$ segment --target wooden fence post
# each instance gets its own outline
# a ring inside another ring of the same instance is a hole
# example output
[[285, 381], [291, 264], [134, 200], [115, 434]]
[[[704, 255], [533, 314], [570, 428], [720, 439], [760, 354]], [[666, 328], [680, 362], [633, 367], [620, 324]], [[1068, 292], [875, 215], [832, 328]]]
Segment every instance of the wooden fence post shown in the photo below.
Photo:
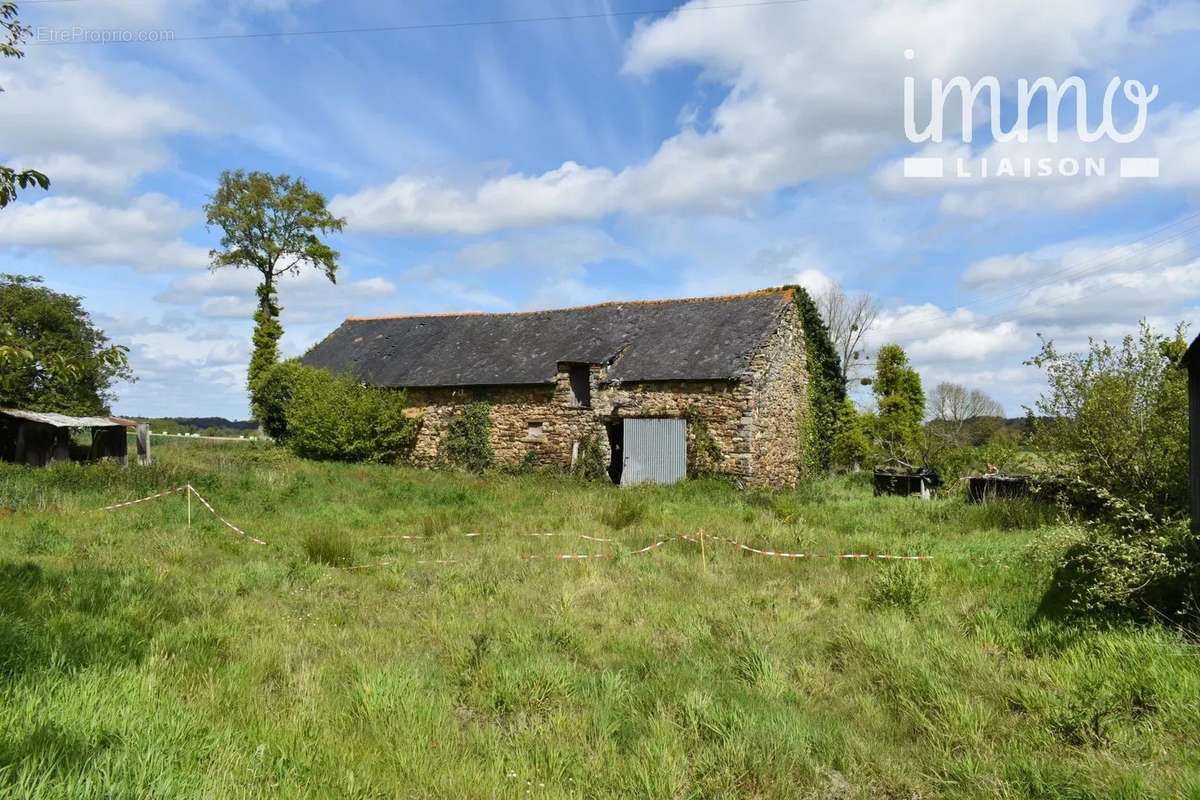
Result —
[[143, 466], [147, 466], [152, 463], [150, 447], [150, 425], [147, 423], [138, 423], [136, 430], [138, 463]]

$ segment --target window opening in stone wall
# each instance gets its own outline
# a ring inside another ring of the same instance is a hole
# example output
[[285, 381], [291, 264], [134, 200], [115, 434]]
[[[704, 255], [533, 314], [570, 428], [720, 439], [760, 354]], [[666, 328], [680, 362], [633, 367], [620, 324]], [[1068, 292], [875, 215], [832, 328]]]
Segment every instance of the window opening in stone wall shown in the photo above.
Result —
[[571, 393], [572, 405], [583, 408], [590, 408], [591, 404], [590, 377], [590, 372], [588, 364], [577, 364], [568, 366], [568, 371]]

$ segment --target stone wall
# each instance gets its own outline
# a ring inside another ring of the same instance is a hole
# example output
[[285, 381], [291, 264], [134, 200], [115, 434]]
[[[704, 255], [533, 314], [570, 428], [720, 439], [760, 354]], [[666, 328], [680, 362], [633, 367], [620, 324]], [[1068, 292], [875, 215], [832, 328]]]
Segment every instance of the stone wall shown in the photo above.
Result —
[[752, 357], [746, 382], [752, 389], [750, 413], [753, 433], [751, 452], [752, 474], [748, 483], [764, 486], [794, 486], [800, 476], [804, 456], [801, 444], [801, 426], [807, 406], [807, 373], [803, 331], [795, 305], [789, 304], [789, 313], [784, 314], [766, 346]]
[[703, 428], [715, 446], [714, 471], [756, 486], [794, 486], [802, 457], [798, 445], [799, 416], [805, 405], [806, 378], [802, 334], [795, 307], [788, 303], [775, 331], [761, 350], [752, 354], [746, 371], [736, 380], [642, 382], [626, 384], [608, 381], [604, 365], [589, 365], [591, 404], [587, 408], [574, 405], [567, 364], [562, 364], [554, 384], [408, 390], [410, 411], [423, 419], [413, 456], [414, 462], [432, 467], [442, 460], [441, 447], [449, 421], [468, 403], [485, 402], [491, 405], [491, 442], [498, 466], [518, 466], [533, 452], [538, 464], [569, 467], [580, 441], [594, 435], [608, 455], [607, 423], [615, 419], [645, 417], [688, 417], [689, 472], [701, 450], [696, 439]]

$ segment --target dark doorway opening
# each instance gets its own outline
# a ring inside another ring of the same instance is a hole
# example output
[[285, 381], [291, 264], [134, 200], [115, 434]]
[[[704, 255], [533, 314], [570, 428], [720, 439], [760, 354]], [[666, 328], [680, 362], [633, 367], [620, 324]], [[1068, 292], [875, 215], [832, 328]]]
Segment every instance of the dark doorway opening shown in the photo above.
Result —
[[624, 464], [623, 450], [624, 440], [624, 434], [623, 419], [606, 423], [606, 427], [610, 450], [610, 463], [608, 469], [609, 476], [614, 484], [620, 485]]

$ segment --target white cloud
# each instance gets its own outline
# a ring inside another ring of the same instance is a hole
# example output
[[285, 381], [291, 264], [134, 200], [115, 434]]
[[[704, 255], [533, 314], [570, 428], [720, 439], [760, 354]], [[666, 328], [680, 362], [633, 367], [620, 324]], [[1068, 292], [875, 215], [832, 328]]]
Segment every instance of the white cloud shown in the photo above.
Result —
[[[97, 323], [113, 341], [130, 348], [130, 363], [137, 381], [117, 387], [121, 398], [115, 407], [119, 414], [216, 414], [237, 417], [246, 417], [245, 374], [250, 348], [249, 326], [205, 326], [184, 315], [168, 314], [156, 320], [122, 312], [93, 314]], [[197, 406], [197, 398], [204, 398], [203, 407]]]
[[961, 279], [965, 287], [996, 292], [1007, 301], [1007, 311], [1027, 324], [1064, 326], [1093, 325], [1134, 315], [1145, 316], [1160, 313], [1200, 296], [1200, 259], [1195, 258], [1186, 239], [1164, 233], [1148, 240], [1105, 245], [1090, 243], [1066, 243], [1028, 253], [992, 257], [968, 266]]
[[[876, 184], [896, 194], [942, 194], [941, 209], [948, 213], [979, 218], [1004, 209], [1029, 210], [1090, 208], [1140, 190], [1188, 189], [1200, 187], [1200, 109], [1185, 110], [1177, 106], [1156, 110], [1151, 106], [1148, 127], [1140, 139], [1128, 144], [1117, 144], [1106, 138], [1086, 145], [1064, 128], [1057, 143], [1049, 143], [1044, 124], [1031, 128], [1029, 142], [997, 142], [978, 148], [962, 143], [927, 144], [913, 156], [942, 159], [945, 170], [943, 178], [906, 178], [903, 173], [903, 159], [897, 159], [884, 166], [876, 176]], [[1157, 178], [1121, 178], [1119, 166], [1121, 157], [1153, 157], [1159, 160], [1160, 174]], [[1080, 175], [1066, 174], [1057, 165], [1065, 158], [1078, 165]], [[1003, 160], [1014, 165], [1016, 176], [996, 176], [996, 171]], [[1039, 160], [1048, 159], [1052, 175], [1038, 175]], [[990, 164], [988, 177], [982, 175], [981, 163]], [[1095, 165], [1092, 174], [1086, 174], [1089, 158]], [[1103, 175], [1094, 171], [1102, 167]]]
[[1026, 348], [1026, 344], [1017, 342], [1019, 332], [1016, 324], [1010, 321], [991, 322], [964, 308], [947, 310], [933, 304], [899, 306], [882, 312], [868, 337], [867, 349], [872, 351], [887, 343], [900, 343], [915, 361], [923, 364], [970, 361], [978, 362], [1015, 349]]
[[515, 266], [525, 268], [557, 268], [581, 266], [611, 259], [637, 262], [642, 257], [632, 248], [619, 242], [607, 232], [591, 228], [562, 228], [533, 233], [514, 233], [503, 237], [471, 244], [461, 248], [453, 256], [454, 264], [465, 269], [485, 271], [505, 266]]
[[[391, 182], [335, 198], [334, 205], [359, 231], [479, 233], [509, 227], [594, 219], [618, 212], [736, 209], [754, 195], [823, 178], [857, 172], [888, 149], [903, 145], [901, 76], [910, 71], [926, 84], [931, 75], [1064, 76], [1145, 37], [1132, 20], [1136, 0], [1102, 0], [1085, 4], [1039, 0], [999, 3], [854, 0], [835, 5], [813, 4], [700, 11], [697, 2], [635, 30], [625, 68], [631, 76], [645, 76], [679, 65], [696, 65], [728, 91], [705, 127], [695, 127], [694, 115], [646, 161], [618, 171], [569, 162], [540, 174], [515, 173], [474, 183], [452, 184], [419, 175], [401, 175]], [[903, 52], [911, 47], [919, 54], [915, 62], [904, 61]]]
[[[351, 281], [349, 271], [343, 268], [337, 284], [332, 284], [317, 270], [303, 270], [298, 276], [286, 276], [278, 282], [278, 291], [284, 324], [328, 323], [360, 312], [366, 304], [392, 296], [397, 289], [394, 283], [380, 276]], [[159, 302], [184, 306], [199, 306], [202, 315], [209, 318], [249, 320], [255, 307], [255, 292], [261, 278], [255, 270], [226, 268], [190, 275], [172, 282], [168, 289], [156, 297]]]
[[126, 206], [105, 205], [78, 197], [47, 197], [32, 203], [18, 203], [6, 209], [0, 217], [0, 246], [49, 250], [60, 262], [83, 265], [127, 265], [145, 273], [202, 268], [208, 261], [207, 251], [179, 239], [179, 232], [197, 219], [194, 212], [183, 209], [174, 201], [161, 194], [151, 193], [136, 197]]
[[39, 52], [38, 56], [0, 69], [0, 85], [6, 90], [0, 97], [0, 147], [8, 162], [43, 171], [51, 178], [53, 192], [61, 190], [113, 194], [127, 190], [143, 175], [169, 166], [174, 158], [163, 139], [179, 132], [203, 130], [205, 126], [187, 111], [163, 97], [150, 92], [132, 93], [120, 88], [103, 75], [79, 63], [59, 60]]
[[970, 265], [963, 271], [962, 284], [970, 288], [1005, 287], [1015, 281], [1022, 281], [1018, 286], [1029, 284], [1027, 279], [1062, 280], [1093, 275], [1145, 269], [1149, 266], [1185, 263], [1189, 258], [1189, 243], [1169, 231], [1147, 240], [1107, 245], [1099, 245], [1079, 242], [1049, 246], [1033, 252], [990, 257]]
[[1194, 318], [1200, 294], [1200, 259], [1195, 258], [1186, 242], [1166, 239], [1101, 245], [1093, 242], [1065, 242], [1030, 252], [990, 258], [972, 264], [963, 272], [963, 285], [983, 292], [976, 305], [948, 308], [931, 303], [898, 305], [885, 309], [867, 340], [868, 353], [892, 341], [903, 346], [928, 387], [944, 380], [981, 388], [1005, 402], [1013, 414], [1021, 403], [1027, 403], [1044, 387], [1044, 375], [1021, 363], [1039, 349], [1038, 334], [1044, 335], [1066, 350], [1082, 350], [1090, 338], [1116, 340], [1136, 330], [1139, 321], [1146, 318], [1158, 331], [1169, 332], [1180, 319]]

